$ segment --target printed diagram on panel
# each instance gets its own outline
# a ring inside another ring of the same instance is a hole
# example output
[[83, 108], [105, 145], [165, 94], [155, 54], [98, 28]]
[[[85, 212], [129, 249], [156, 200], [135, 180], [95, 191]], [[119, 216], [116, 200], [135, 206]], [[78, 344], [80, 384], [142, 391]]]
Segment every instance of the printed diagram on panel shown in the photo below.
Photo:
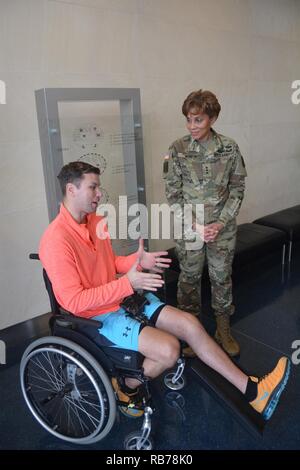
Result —
[[[83, 161], [92, 165], [99, 168], [100, 172], [100, 176], [102, 176], [106, 169], [107, 165], [107, 161], [103, 154], [100, 153], [101, 141], [103, 142], [104, 138], [104, 132], [94, 124], [86, 127], [80, 127], [74, 130], [73, 135], [73, 142], [77, 148], [77, 152], [81, 152], [81, 156], [77, 159], [80, 161]], [[107, 190], [101, 185], [101, 204], [106, 204], [109, 200], [109, 196]]]
[[116, 239], [112, 240], [114, 248], [117, 252], [124, 254], [133, 252], [137, 244], [136, 240], [128, 238], [128, 227], [132, 220], [136, 219], [136, 216], [128, 214], [129, 208], [138, 204], [138, 200], [135, 149], [135, 135], [132, 123], [132, 116], [123, 116], [121, 121], [119, 106], [114, 103], [61, 103], [59, 107], [61, 138], [63, 154], [63, 160], [65, 164], [72, 161], [84, 161], [100, 169], [100, 187], [102, 195], [97, 211], [98, 214], [108, 213], [116, 215], [107, 219], [109, 231], [114, 227], [110, 221], [117, 220]]

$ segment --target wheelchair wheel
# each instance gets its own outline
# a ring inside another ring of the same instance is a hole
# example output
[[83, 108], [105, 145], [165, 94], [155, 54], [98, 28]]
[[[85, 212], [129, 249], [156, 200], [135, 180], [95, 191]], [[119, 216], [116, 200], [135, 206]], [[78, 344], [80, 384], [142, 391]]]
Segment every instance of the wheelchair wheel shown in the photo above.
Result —
[[124, 442], [124, 446], [125, 450], [152, 450], [153, 448], [153, 440], [149, 437], [146, 438], [146, 439], [142, 437], [143, 435], [142, 431], [133, 431], [135, 432], [131, 432], [125, 439]]
[[23, 354], [20, 367], [20, 375], [22, 392], [29, 409], [40, 424], [48, 431], [55, 436], [66, 441], [79, 444], [90, 444], [101, 440], [108, 434], [114, 423], [116, 415], [116, 403], [111, 383], [107, 375], [101, 366], [88, 352], [72, 341], [59, 337], [52, 336], [39, 339], [30, 345]]

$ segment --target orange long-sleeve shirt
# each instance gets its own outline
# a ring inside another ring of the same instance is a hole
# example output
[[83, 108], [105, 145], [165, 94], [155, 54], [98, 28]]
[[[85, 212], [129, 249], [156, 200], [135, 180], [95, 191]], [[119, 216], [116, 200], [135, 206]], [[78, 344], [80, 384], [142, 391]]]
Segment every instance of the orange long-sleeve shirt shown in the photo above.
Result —
[[62, 203], [58, 215], [47, 228], [42, 237], [39, 248], [39, 254], [41, 262], [51, 281], [56, 299], [63, 308], [79, 316], [88, 318], [96, 315], [118, 310], [121, 300], [134, 292], [127, 276], [116, 278], [116, 273], [126, 273], [136, 260], [136, 254], [125, 256], [115, 256], [109, 238], [103, 239], [98, 238], [96, 232], [97, 224], [101, 221], [101, 217], [91, 214], [87, 215], [87, 224], [80, 224], [76, 222]]

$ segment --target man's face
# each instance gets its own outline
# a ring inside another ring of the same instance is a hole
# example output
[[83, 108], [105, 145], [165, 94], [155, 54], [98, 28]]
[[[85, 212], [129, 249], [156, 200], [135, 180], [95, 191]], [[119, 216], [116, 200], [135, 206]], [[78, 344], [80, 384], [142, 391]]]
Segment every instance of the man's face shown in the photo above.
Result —
[[188, 114], [186, 118], [186, 126], [191, 135], [193, 139], [200, 140], [207, 140], [209, 137], [211, 127], [216, 120], [216, 117], [211, 118], [206, 114], [197, 110], [191, 110]]
[[80, 186], [78, 188], [73, 183], [71, 189], [72, 191], [73, 202], [75, 209], [81, 213], [86, 213], [86, 214], [95, 212], [100, 201], [101, 196], [100, 183], [99, 175], [93, 173], [83, 174], [83, 177], [80, 182]]

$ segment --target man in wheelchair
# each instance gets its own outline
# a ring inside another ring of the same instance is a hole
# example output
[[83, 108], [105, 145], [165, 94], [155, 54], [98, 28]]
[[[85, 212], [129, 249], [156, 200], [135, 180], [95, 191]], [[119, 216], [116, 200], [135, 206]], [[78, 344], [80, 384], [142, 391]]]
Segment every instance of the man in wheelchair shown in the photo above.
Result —
[[[165, 251], [149, 253], [145, 251], [141, 239], [137, 253], [127, 256], [116, 256], [112, 249], [109, 237], [98, 236], [102, 218], [95, 214], [101, 195], [99, 175], [99, 169], [83, 162], [73, 162], [64, 166], [58, 176], [63, 195], [63, 199], [59, 214], [46, 230], [40, 242], [39, 254], [41, 262], [51, 281], [56, 299], [63, 308], [77, 316], [98, 320], [102, 322], [101, 334], [105, 337], [110, 346], [139, 352], [144, 356], [143, 367], [145, 377], [153, 379], [175, 364], [180, 354], [180, 340], [186, 342], [201, 360], [220, 374], [240, 390], [252, 407], [266, 419], [270, 418], [286, 385], [290, 368], [289, 360], [285, 357], [280, 358], [274, 370], [262, 378], [252, 377], [245, 375], [207, 333], [199, 321], [195, 316], [163, 303], [153, 293], [163, 286], [162, 271], [171, 264]], [[123, 409], [129, 416], [140, 416], [144, 410], [133, 408], [139, 399], [140, 382], [137, 378], [127, 377], [123, 380], [112, 378], [113, 386], [120, 401], [134, 405]], [[138, 296], [134, 299], [129, 297], [140, 290], [148, 291], [144, 298]], [[134, 313], [138, 314], [139, 318], [135, 318]]]

